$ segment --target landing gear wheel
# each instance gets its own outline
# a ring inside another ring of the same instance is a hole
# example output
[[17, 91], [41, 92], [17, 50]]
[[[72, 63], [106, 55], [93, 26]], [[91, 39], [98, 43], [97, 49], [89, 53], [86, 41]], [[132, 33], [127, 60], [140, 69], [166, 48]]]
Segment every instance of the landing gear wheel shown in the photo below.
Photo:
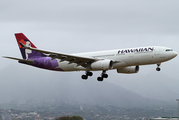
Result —
[[98, 77], [97, 80], [99, 81], [103, 81], [104, 78], [108, 78], [108, 73], [107, 75], [105, 70], [103, 70], [101, 74], [101, 77]]
[[156, 68], [157, 72], [158, 71], [162, 70], [160, 68]]
[[92, 76], [94, 74], [91, 72], [86, 72], [87, 77], [88, 76]]
[[103, 78], [102, 77], [98, 77], [97, 80], [99, 81], [103, 81]]
[[92, 76], [94, 74], [92, 72], [86, 71], [86, 74], [81, 76], [81, 78], [86, 80], [87, 78], [88, 80], [88, 76]]
[[160, 68], [161, 63], [157, 63], [157, 66], [156, 70], [158, 71], [162, 70]]
[[86, 80], [87, 78], [88, 80], [88, 76], [86, 75], [82, 75], [81, 78]]
[[103, 79], [104, 78], [108, 78], [108, 74], [102, 74]]

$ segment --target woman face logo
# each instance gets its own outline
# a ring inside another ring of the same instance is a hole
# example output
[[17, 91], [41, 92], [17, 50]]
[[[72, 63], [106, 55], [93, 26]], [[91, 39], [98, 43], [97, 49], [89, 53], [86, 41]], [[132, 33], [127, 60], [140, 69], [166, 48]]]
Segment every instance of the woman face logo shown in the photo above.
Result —
[[32, 50], [26, 49], [23, 47], [23, 44], [27, 46], [27, 47], [31, 47], [31, 44], [29, 40], [28, 40], [23, 39], [19, 41], [19, 46], [23, 55], [23, 58], [27, 60], [29, 58], [29, 54], [33, 53], [32, 52]]

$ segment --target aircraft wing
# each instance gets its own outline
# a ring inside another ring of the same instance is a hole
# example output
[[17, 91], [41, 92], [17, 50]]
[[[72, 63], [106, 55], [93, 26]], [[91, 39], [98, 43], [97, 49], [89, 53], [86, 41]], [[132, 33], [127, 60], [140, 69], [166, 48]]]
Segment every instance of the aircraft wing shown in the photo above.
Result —
[[75, 63], [84, 67], [87, 67], [87, 65], [92, 63], [98, 60], [98, 59], [91, 58], [78, 56], [74, 55], [59, 53], [49, 51], [45, 50], [38, 49], [26, 46], [27, 45], [22, 45], [27, 49], [28, 49], [39, 52], [46, 54], [48, 54], [48, 56], [52, 58], [52, 60], [56, 58], [60, 59], [62, 61], [60, 62], [67, 61], [70, 63], [68, 64]]

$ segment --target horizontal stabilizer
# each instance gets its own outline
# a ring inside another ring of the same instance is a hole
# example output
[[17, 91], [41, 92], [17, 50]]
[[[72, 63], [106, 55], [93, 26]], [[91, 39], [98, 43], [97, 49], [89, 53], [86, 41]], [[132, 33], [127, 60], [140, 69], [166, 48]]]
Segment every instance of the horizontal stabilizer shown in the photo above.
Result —
[[33, 60], [27, 60], [16, 58], [4, 56], [2, 57], [15, 60], [19, 60], [21, 62], [25, 62], [31, 64], [35, 63], [34, 62]]

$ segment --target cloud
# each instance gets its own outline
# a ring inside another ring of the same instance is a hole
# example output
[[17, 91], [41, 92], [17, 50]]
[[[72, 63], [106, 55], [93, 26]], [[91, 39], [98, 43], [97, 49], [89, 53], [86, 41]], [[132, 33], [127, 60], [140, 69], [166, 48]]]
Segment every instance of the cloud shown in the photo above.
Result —
[[178, 19], [177, 13], [179, 12], [177, 4], [179, 3], [178, 1], [146, 1], [136, 0], [138, 1], [127, 1], [129, 0], [123, 1], [120, 0], [104, 1], [99, 0], [95, 1], [84, 1], [78, 0], [74, 2], [69, 0], [67, 1], [56, 0], [50, 1], [37, 1], [33, 0], [29, 1], [30, 0], [24, 1], [20, 0], [14, 1], [10, 0], [12, 1], [4, 2], [0, 5], [2, 6], [0, 15], [2, 16], [0, 21], [5, 22], [24, 22], [29, 23], [29, 22], [46, 25], [44, 24], [50, 25], [54, 28], [65, 25], [66, 26], [76, 27], [77, 26], [81, 28], [78, 30], [84, 31], [84, 28], [88, 32], [101, 32], [105, 33], [134, 34], [142, 33], [140, 34], [154, 34], [161, 33], [165, 34], [167, 33], [172, 34], [176, 34], [179, 30], [177, 26], [178, 21], [179, 17]]
[[[55, 0], [49, 1], [45, 0], [41, 1], [29, 0], [10, 0], [6, 1], [1, 1], [0, 8], [0, 27], [1, 25], [0, 34], [1, 32], [0, 39], [1, 43], [0, 46], [1, 56], [7, 55], [21, 58], [21, 57], [14, 35], [17, 32], [22, 32], [38, 47], [43, 49], [66, 53], [72, 53], [96, 51], [143, 46], [153, 45], [170, 47], [179, 53], [178, 43], [179, 45], [179, 27], [178, 23], [179, 19], [178, 12], [179, 14], [178, 0], [171, 0], [173, 1], [163, 0], [152, 1], [150, 0], [137, 0], [133, 1], [129, 0], [92, 0], [88, 1], [80, 0]], [[174, 78], [178, 79], [177, 73], [178, 67], [178, 56], [176, 58], [166, 63], [161, 64], [162, 73]], [[131, 76], [133, 77], [125, 76], [128, 78], [137, 80], [137, 77], [141, 77], [141, 75], [146, 75], [151, 70], [155, 71], [156, 65], [152, 66], [147, 66], [143, 67], [138, 74]], [[109, 72], [109, 76], [113, 76], [116, 80], [109, 82], [118, 83], [125, 81], [117, 81], [122, 76], [113, 71]], [[15, 62], [10, 60], [6, 60], [0, 58], [1, 68]], [[82, 71], [79, 75], [83, 75]]]

